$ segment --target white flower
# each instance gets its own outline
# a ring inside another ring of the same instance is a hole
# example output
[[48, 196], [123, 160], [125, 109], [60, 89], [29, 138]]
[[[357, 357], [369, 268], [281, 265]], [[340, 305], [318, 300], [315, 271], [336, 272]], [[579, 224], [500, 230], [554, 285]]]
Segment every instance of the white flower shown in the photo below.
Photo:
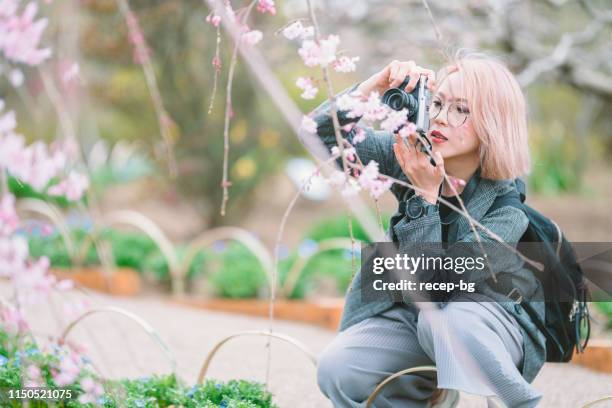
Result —
[[407, 122], [407, 117], [408, 111], [407, 109], [403, 109], [399, 111], [391, 110], [389, 111], [386, 119], [380, 123], [380, 128], [388, 132], [394, 133], [403, 125]]
[[334, 35], [330, 35], [327, 39], [321, 40], [319, 44], [311, 40], [304, 40], [301, 48], [297, 51], [303, 60], [305, 65], [311, 67], [318, 66], [325, 67], [331, 63], [336, 59], [336, 50], [340, 40], [338, 36]]
[[356, 67], [355, 62], [359, 61], [359, 57], [352, 57], [342, 56], [334, 62], [333, 66], [336, 71], [342, 73], [346, 73], [355, 71]]
[[250, 45], [254, 45], [258, 43], [262, 38], [263, 36], [261, 31], [255, 30], [253, 30], [243, 34], [243, 39], [246, 43]]
[[313, 99], [318, 92], [318, 88], [314, 84], [312, 78], [299, 77], [296, 82], [296, 84], [299, 88], [303, 90], [301, 97], [305, 99]]
[[312, 134], [316, 134], [317, 132], [317, 124], [313, 119], [308, 116], [305, 115], [302, 120], [301, 127], [307, 132]]
[[312, 26], [308, 27], [304, 27], [300, 21], [296, 21], [288, 26], [283, 30], [283, 35], [290, 40], [292, 40], [299, 37], [299, 38], [304, 39], [310, 37], [314, 35], [314, 29]]

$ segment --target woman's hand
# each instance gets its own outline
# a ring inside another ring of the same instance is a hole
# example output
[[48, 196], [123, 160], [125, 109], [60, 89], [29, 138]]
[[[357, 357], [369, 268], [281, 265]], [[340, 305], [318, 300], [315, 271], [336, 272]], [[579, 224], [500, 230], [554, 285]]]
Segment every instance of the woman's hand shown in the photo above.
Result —
[[404, 80], [407, 75], [411, 78], [405, 89], [407, 92], [411, 92], [415, 87], [421, 75], [424, 75], [428, 77], [427, 86], [431, 91], [435, 85], [435, 73], [431, 70], [420, 67], [413, 61], [408, 61], [402, 62], [394, 60], [379, 72], [373, 75], [365, 81], [360, 84], [358, 88], [363, 98], [367, 99], [371, 92], [377, 91], [381, 95], [388, 89], [399, 86]]
[[439, 188], [444, 179], [445, 172], [443, 159], [440, 152], [434, 152], [434, 159], [436, 166], [431, 165], [429, 156], [425, 153], [421, 152], [419, 147], [414, 147], [418, 137], [413, 134], [409, 136], [408, 143], [408, 147], [404, 142], [400, 136], [396, 134], [396, 143], [393, 144], [395, 155], [404, 173], [413, 184], [421, 190], [415, 190], [416, 194], [421, 196], [427, 201], [433, 204], [437, 203]]

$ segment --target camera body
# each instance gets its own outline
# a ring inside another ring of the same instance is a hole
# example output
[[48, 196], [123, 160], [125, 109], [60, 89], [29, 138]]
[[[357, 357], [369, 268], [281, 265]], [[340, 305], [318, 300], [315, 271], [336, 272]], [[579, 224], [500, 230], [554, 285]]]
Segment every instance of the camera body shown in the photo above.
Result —
[[[396, 88], [388, 89], [383, 95], [381, 101], [392, 109], [399, 111], [405, 108], [408, 110], [408, 120], [416, 125], [416, 130], [422, 138], [428, 144], [428, 148], [422, 145], [420, 151], [428, 154], [428, 150], [431, 151], [432, 145], [427, 136], [427, 132], [429, 128], [429, 109], [431, 101], [431, 93], [427, 87], [427, 76], [420, 76], [419, 80], [413, 91], [409, 93], [404, 90], [410, 79], [408, 75], [403, 82]], [[435, 161], [430, 157], [430, 161], [435, 167]]]

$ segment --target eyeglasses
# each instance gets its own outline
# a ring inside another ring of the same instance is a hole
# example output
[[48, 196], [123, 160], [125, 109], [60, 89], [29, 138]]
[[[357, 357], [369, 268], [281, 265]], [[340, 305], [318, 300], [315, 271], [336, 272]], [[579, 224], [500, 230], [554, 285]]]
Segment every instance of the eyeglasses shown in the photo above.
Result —
[[[465, 104], [461, 102], [453, 102], [448, 106], [447, 113], [447, 121], [450, 126], [454, 127], [458, 127], [464, 124], [467, 119], [469, 115], [469, 111]], [[429, 115], [431, 120], [435, 119], [442, 111], [445, 106], [439, 98], [434, 98], [429, 110]]]

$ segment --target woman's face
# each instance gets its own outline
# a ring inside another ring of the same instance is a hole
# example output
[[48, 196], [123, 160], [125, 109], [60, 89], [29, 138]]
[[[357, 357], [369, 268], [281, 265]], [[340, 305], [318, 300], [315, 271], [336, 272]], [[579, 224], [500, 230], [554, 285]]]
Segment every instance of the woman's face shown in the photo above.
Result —
[[461, 157], [478, 157], [478, 150], [480, 142], [474, 130], [472, 120], [470, 116], [467, 101], [461, 92], [461, 81], [460, 74], [456, 72], [448, 75], [437, 87], [434, 91], [430, 108], [430, 116], [434, 116], [439, 111], [435, 117], [430, 119], [430, 128], [428, 134], [432, 143], [433, 152], [440, 151], [445, 160]]

